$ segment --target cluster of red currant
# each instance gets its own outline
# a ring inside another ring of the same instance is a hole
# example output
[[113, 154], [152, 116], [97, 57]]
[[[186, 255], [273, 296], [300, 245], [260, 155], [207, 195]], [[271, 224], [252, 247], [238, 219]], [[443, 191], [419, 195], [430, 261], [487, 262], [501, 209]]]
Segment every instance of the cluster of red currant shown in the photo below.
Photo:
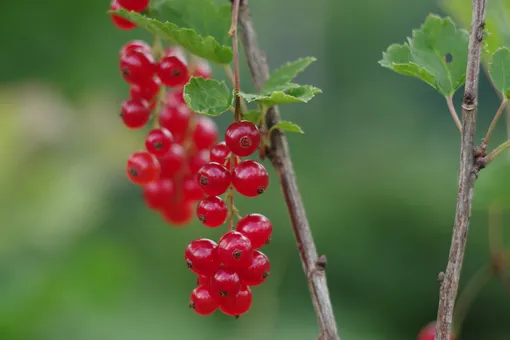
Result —
[[[270, 271], [270, 261], [259, 249], [269, 242], [272, 231], [272, 225], [268, 218], [260, 214], [250, 214], [239, 219], [234, 232], [230, 230], [221, 237], [217, 244], [210, 239], [199, 239], [191, 242], [185, 250], [185, 260], [191, 271], [198, 275], [198, 286], [192, 291], [190, 305], [199, 315], [209, 315], [219, 308], [225, 314], [237, 317], [247, 312], [252, 305], [252, 294], [249, 287], [259, 285], [265, 281]], [[240, 157], [249, 156], [258, 149], [261, 138], [258, 128], [249, 121], [236, 121], [227, 128], [224, 142], [219, 143], [211, 149], [210, 157], [211, 161], [199, 170], [197, 176], [198, 183], [208, 197], [201, 200], [197, 207], [197, 216], [201, 223], [210, 228], [218, 227], [229, 220], [229, 229], [232, 229], [233, 215], [238, 213], [233, 203], [234, 190], [247, 197], [254, 197], [263, 193], [268, 185], [268, 173], [262, 164], [252, 160], [241, 161]], [[227, 192], [228, 207], [224, 200], [218, 196]]]
[[[110, 10], [115, 11], [121, 9], [125, 9], [130, 11], [134, 11], [140, 13], [147, 9], [149, 5], [150, 0], [112, 0], [110, 7]], [[130, 30], [136, 28], [136, 24], [133, 23], [128, 20], [121, 17], [117, 15], [111, 15], [111, 19], [115, 26], [122, 30]]]

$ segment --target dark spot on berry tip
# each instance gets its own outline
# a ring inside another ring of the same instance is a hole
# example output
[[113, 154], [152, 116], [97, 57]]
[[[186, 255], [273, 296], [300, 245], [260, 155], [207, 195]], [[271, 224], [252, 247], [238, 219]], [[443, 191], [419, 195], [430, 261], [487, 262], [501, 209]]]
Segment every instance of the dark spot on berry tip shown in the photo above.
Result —
[[271, 237], [269, 237], [265, 243], [267, 245], [271, 243]]
[[224, 297], [228, 295], [228, 293], [224, 291], [220, 291], [219, 294], [220, 296]]
[[129, 171], [132, 176], [137, 177], [138, 175], [138, 171], [134, 168], [130, 168]]
[[208, 184], [208, 178], [205, 176], [201, 176], [199, 180], [200, 184], [204, 186]]
[[192, 268], [192, 265], [191, 261], [187, 260], [186, 263], [188, 268]]
[[200, 214], [199, 217], [198, 217], [201, 222], [204, 223], [206, 222], [206, 217], [202, 214]]
[[264, 279], [268, 277], [270, 273], [270, 272], [266, 270], [266, 271], [263, 272], [262, 276]]
[[240, 315], [236, 315], [235, 318], [236, 320], [240, 318]]
[[259, 187], [257, 190], [257, 194], [259, 194], [259, 195], [264, 193], [265, 192], [265, 188], [263, 187]]
[[181, 71], [178, 69], [173, 69], [172, 71], [172, 75], [177, 77], [178, 76], [179, 76], [181, 75]]
[[157, 143], [154, 143], [154, 148], [157, 150], [161, 150], [162, 146], [163, 148], [163, 143], [159, 142], [155, 142]]
[[246, 136], [245, 136], [240, 139], [240, 146], [244, 148], [247, 148], [251, 146], [252, 144], [252, 142], [250, 138]]
[[197, 286], [200, 285], [200, 281], [199, 278], [197, 278], [196, 283]]
[[233, 252], [233, 256], [235, 259], [239, 259], [241, 257], [242, 253], [242, 251], [238, 250], [234, 250]]
[[129, 76], [129, 70], [126, 68], [122, 68], [122, 69], [121, 71], [124, 76]]
[[195, 308], [195, 304], [193, 302], [189, 302], [191, 303], [187, 306], [190, 308], [194, 309]]
[[122, 117], [123, 117], [123, 112], [120, 112], [119, 116]]
[[453, 57], [451, 53], [447, 53], [446, 55], [445, 53], [444, 60], [447, 64], [448, 64], [452, 62], [453, 61]]

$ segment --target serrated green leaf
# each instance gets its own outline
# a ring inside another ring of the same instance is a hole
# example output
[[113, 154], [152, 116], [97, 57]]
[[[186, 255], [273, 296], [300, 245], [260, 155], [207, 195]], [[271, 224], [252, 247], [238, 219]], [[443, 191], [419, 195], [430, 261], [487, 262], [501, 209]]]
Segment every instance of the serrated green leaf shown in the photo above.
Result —
[[291, 82], [297, 75], [305, 70], [312, 62], [316, 61], [316, 58], [312, 57], [305, 57], [292, 62], [287, 63], [273, 72], [269, 77], [265, 84], [263, 91], [271, 91], [280, 86], [285, 85]]
[[254, 94], [240, 93], [240, 96], [244, 98], [248, 103], [256, 101], [261, 103], [266, 106], [270, 106], [283, 104], [294, 103], [306, 103], [312, 99], [315, 95], [322, 92], [321, 90], [315, 87], [308, 85], [301, 85], [289, 84], [289, 88], [281, 87], [281, 90], [272, 92], [266, 92], [259, 94]]
[[270, 132], [275, 129], [278, 129], [289, 132], [294, 132], [303, 134], [304, 132], [298, 125], [292, 122], [288, 121], [281, 121], [276, 124], [272, 126], [269, 132]]
[[468, 32], [458, 29], [450, 18], [444, 18], [434, 15], [429, 15], [420, 29], [413, 31], [413, 37], [408, 39], [408, 42], [400, 45], [392, 45], [383, 54], [383, 58], [379, 63], [383, 66], [401, 74], [418, 78], [430, 85], [445, 96], [451, 95], [464, 83], [467, 60], [468, 40]]
[[201, 77], [192, 77], [186, 86], [185, 84], [183, 98], [190, 109], [197, 113], [212, 116], [217, 116], [227, 111], [232, 107], [234, 99], [233, 91], [229, 90], [224, 81], [219, 81], [212, 79], [205, 79]]
[[191, 28], [180, 27], [175, 24], [168, 21], [164, 23], [135, 12], [130, 12], [123, 9], [112, 12], [133, 22], [152, 33], [155, 34], [171, 43], [180, 45], [191, 53], [203, 58], [219, 64], [227, 64], [232, 61], [233, 55], [231, 47], [226, 45], [221, 45], [212, 35], [205, 36], [201, 35], [195, 30]]
[[260, 121], [262, 113], [261, 111], [248, 111], [242, 115], [243, 119], [251, 122], [255, 124], [256, 124]]
[[508, 94], [510, 93], [510, 49], [506, 48], [501, 48], [495, 52], [492, 58], [489, 69], [490, 76], [493, 83], [497, 90], [501, 92], [504, 97], [508, 98]]

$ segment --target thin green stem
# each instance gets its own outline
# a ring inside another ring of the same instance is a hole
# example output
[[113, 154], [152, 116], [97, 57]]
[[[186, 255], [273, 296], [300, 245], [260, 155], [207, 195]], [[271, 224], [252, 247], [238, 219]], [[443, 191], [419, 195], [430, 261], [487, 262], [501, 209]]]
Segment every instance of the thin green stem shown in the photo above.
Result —
[[232, 11], [232, 24], [228, 34], [232, 36], [233, 52], [234, 74], [235, 102], [235, 120], [237, 121], [241, 119], [241, 106], [239, 93], [240, 91], [240, 78], [239, 63], [238, 28], [237, 30], [238, 23], [240, 0], [233, 0]]
[[510, 140], [507, 140], [491, 151], [486, 157], [485, 161], [485, 165], [487, 165], [491, 163], [495, 157], [496, 157], [504, 151], [509, 148], [510, 148]]
[[496, 113], [489, 127], [485, 137], [483, 143], [486, 147], [488, 145], [491, 135], [495, 128], [499, 119], [501, 116], [508, 102], [506, 98], [504, 98], [501, 103], [501, 104]]
[[449, 95], [451, 96], [447, 96], [446, 99], [447, 105], [451, 115], [460, 133], [461, 131], [462, 133], [462, 124], [457, 113], [453, 103], [453, 95]]

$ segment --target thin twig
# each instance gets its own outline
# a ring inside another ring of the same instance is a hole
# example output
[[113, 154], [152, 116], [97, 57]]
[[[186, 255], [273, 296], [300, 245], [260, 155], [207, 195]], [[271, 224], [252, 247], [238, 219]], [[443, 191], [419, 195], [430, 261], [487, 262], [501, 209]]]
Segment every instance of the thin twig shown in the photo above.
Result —
[[485, 158], [484, 163], [485, 161], [485, 165], [487, 165], [491, 163], [494, 159], [496, 157], [501, 153], [509, 148], [510, 148], [510, 140], [507, 140], [507, 141], [501, 144], [490, 152]]
[[[280, 183], [290, 216], [294, 233], [296, 238], [299, 252], [304, 271], [306, 275], [320, 330], [319, 338], [325, 340], [339, 340], [339, 337], [331, 303], [324, 269], [326, 262], [324, 255], [319, 258], [299, 190], [297, 185], [296, 178], [291, 159], [287, 140], [282, 131], [275, 129], [271, 134], [271, 146], [267, 153], [280, 179]], [[254, 85], [259, 92], [270, 74], [265, 56], [261, 51], [259, 47], [255, 30], [252, 22], [247, 0], [243, 0], [240, 10], [239, 19], [241, 38]], [[266, 118], [266, 124], [268, 130], [279, 121], [280, 117], [277, 106], [267, 109]]]
[[489, 142], [492, 133], [495, 128], [497, 123], [505, 108], [507, 103], [507, 99], [506, 98], [502, 100], [501, 104], [496, 113], [489, 127], [483, 142], [484, 145], [487, 146]]
[[235, 120], [237, 121], [241, 119], [241, 113], [240, 98], [239, 94], [240, 90], [240, 83], [239, 60], [239, 53], [238, 32], [238, 28], [237, 30], [238, 23], [240, 3], [241, 0], [233, 0], [232, 4], [232, 24], [228, 34], [232, 36], [233, 51], [234, 73], [235, 102]]
[[449, 95], [451, 96], [447, 96], [446, 99], [447, 105], [451, 115], [460, 133], [461, 131], [462, 133], [462, 124], [457, 113], [453, 103], [453, 95]]
[[[231, 81], [233, 86], [235, 86], [235, 80], [234, 73], [231, 68], [230, 65], [225, 65], [224, 68], [225, 72], [227, 76]], [[239, 97], [240, 99], [240, 103], [242, 111], [243, 113], [248, 112], [248, 108], [243, 98]]]
[[484, 33], [486, 0], [473, 0], [472, 20], [469, 44], [465, 89], [462, 108], [462, 120], [463, 124], [460, 155], [459, 185], [456, 209], [456, 213], [447, 267], [441, 286], [437, 318], [436, 340], [449, 340], [450, 336], [455, 301], [457, 294], [466, 245], [476, 173], [474, 161], [474, 141], [476, 126], [476, 119], [481, 47]]

